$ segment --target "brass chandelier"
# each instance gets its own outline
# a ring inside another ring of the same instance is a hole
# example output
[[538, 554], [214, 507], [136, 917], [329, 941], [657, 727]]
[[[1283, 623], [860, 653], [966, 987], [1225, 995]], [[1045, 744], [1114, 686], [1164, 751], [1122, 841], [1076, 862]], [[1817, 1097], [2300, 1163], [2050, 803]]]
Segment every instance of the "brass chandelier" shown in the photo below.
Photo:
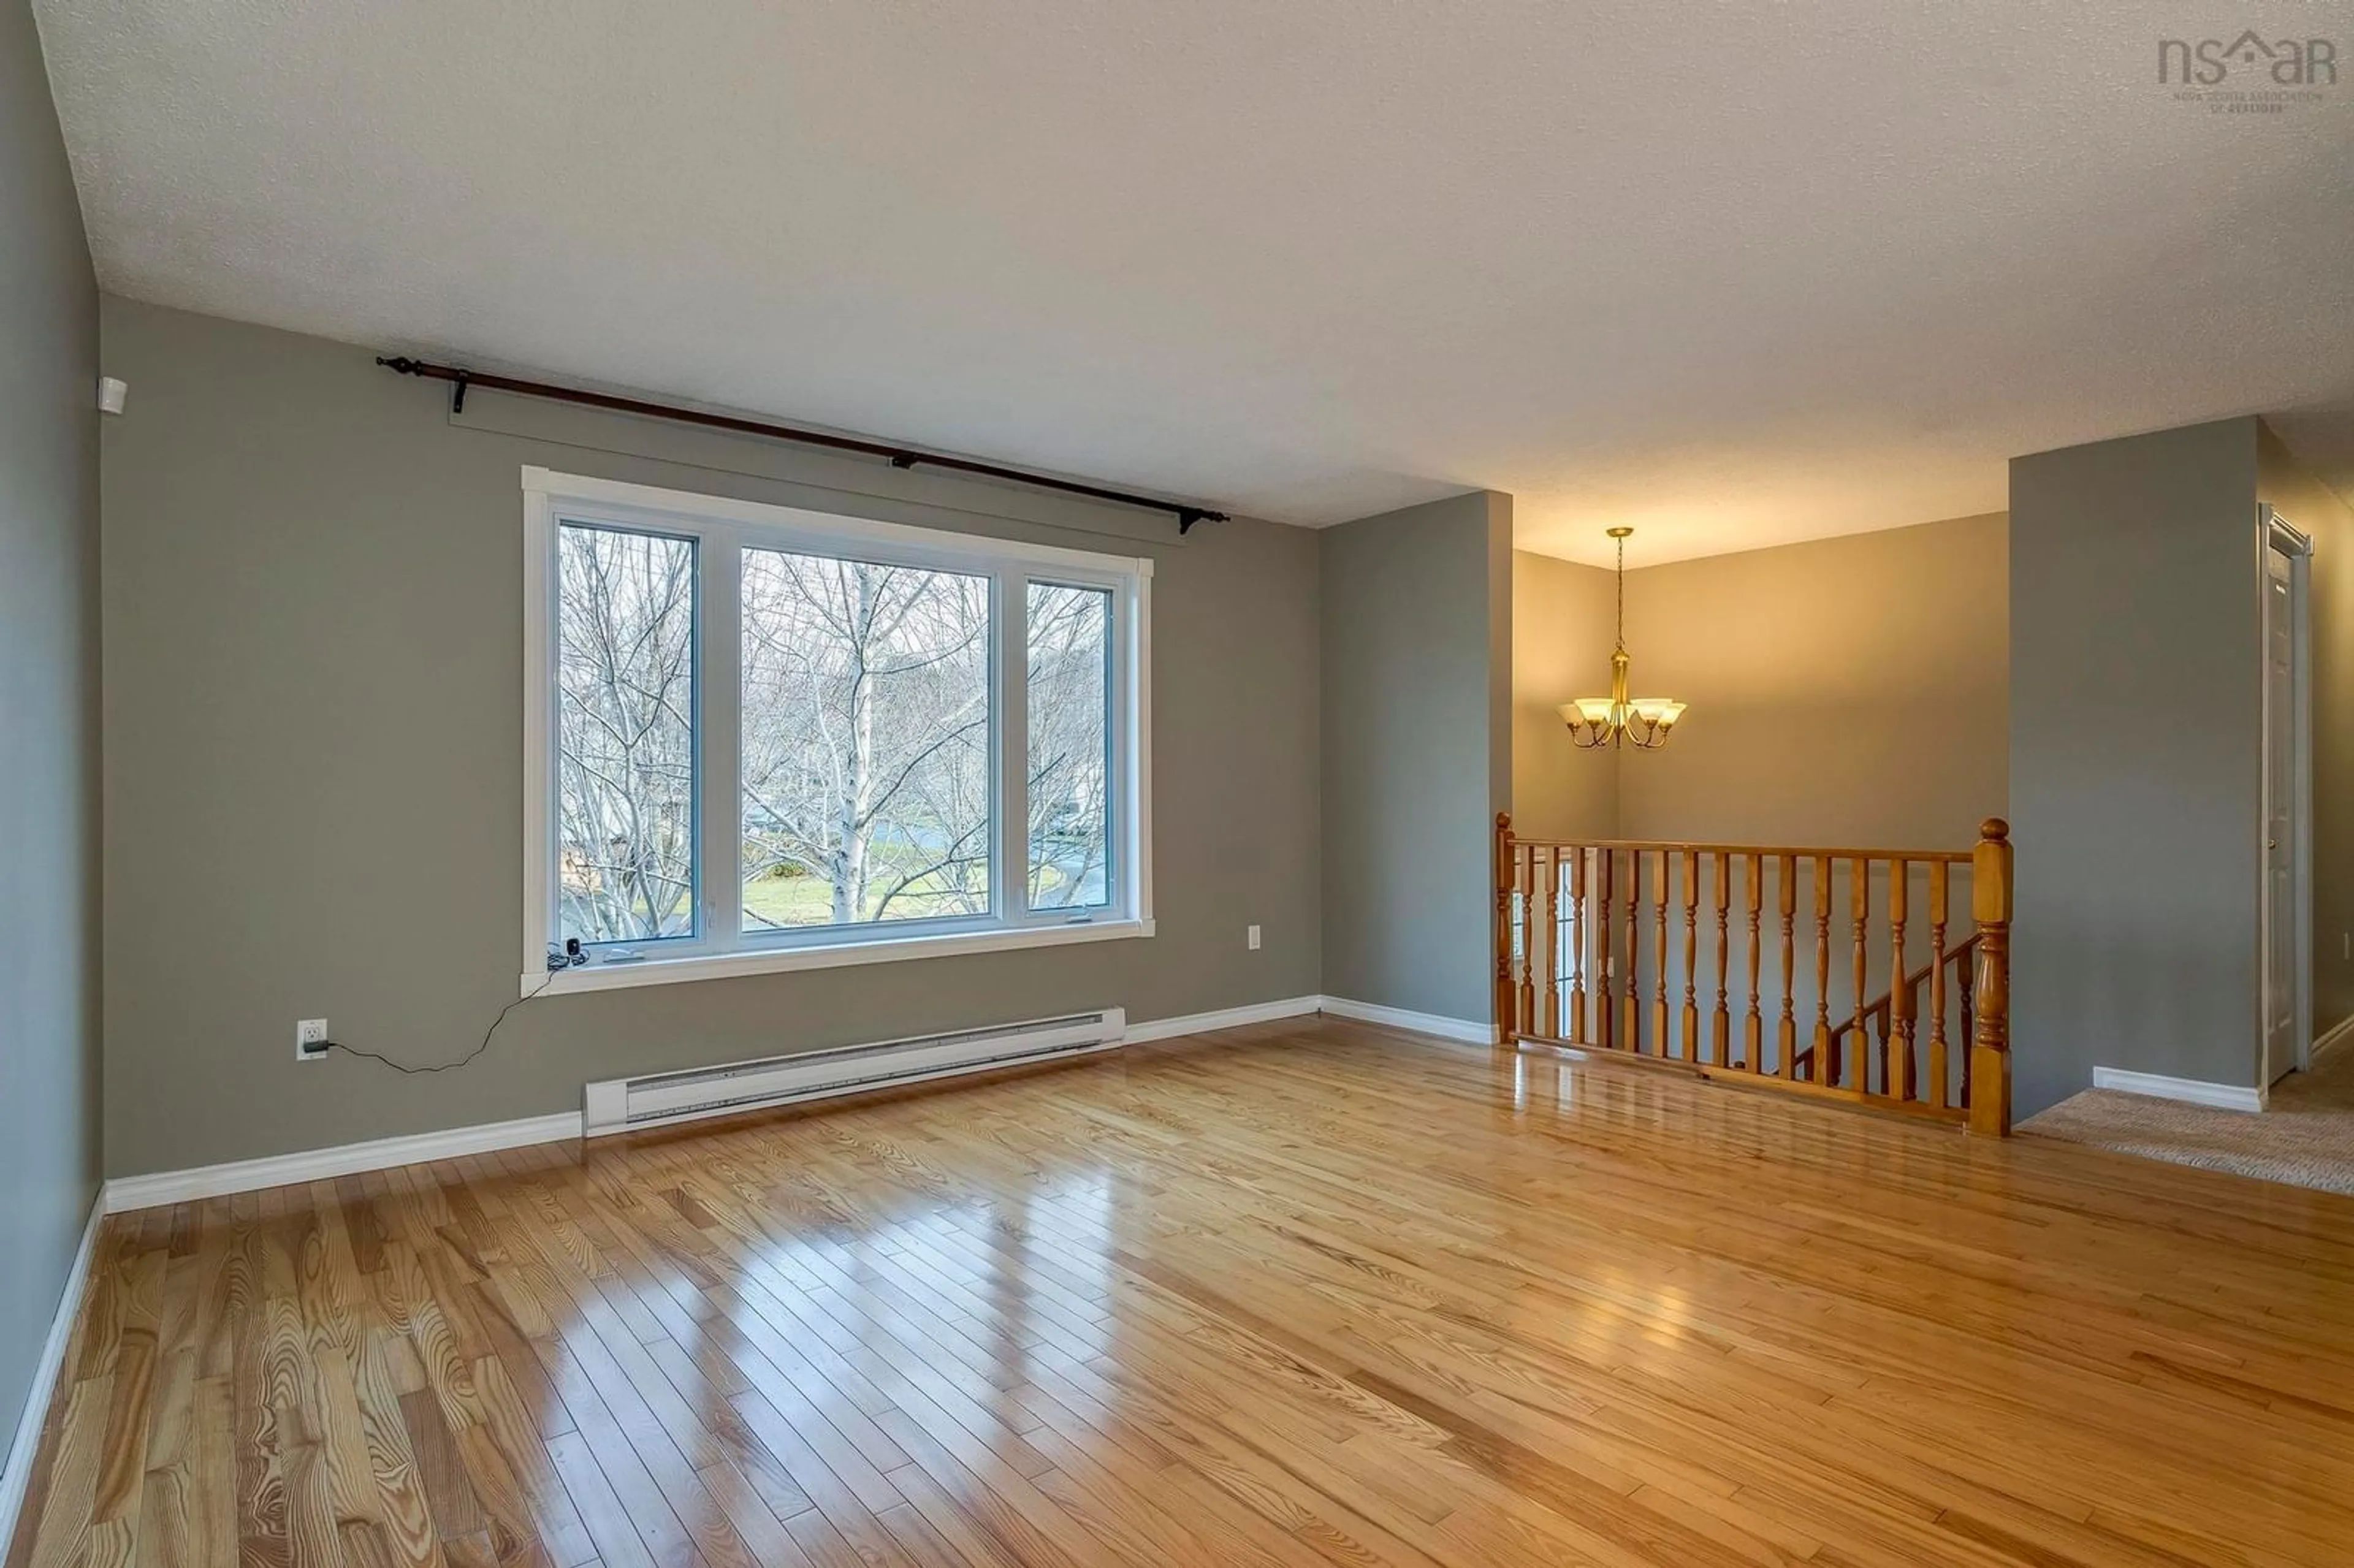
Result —
[[1629, 699], [1628, 671], [1630, 661], [1624, 641], [1624, 544], [1634, 530], [1624, 525], [1608, 528], [1607, 534], [1617, 544], [1617, 640], [1611, 661], [1611, 695], [1578, 698], [1557, 710], [1569, 729], [1574, 745], [1585, 749], [1630, 746], [1642, 750], [1662, 747], [1687, 705], [1667, 698]]

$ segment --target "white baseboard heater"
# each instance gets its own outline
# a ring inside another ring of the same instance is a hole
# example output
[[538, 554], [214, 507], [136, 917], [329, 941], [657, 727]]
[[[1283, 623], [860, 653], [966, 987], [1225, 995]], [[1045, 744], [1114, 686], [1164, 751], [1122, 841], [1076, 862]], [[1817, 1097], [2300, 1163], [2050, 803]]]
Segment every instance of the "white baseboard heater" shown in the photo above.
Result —
[[1113, 1009], [631, 1078], [587, 1084], [583, 1130], [589, 1138], [706, 1117], [840, 1096], [1009, 1065], [1083, 1054], [1118, 1045], [1125, 1036], [1125, 1009]]

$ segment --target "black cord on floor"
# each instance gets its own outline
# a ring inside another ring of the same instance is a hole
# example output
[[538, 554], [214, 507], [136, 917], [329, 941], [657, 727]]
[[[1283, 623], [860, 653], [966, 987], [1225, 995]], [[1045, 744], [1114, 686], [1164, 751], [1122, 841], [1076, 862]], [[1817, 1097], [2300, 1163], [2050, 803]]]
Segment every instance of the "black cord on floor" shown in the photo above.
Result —
[[505, 1005], [497, 1015], [476, 1048], [455, 1061], [426, 1066], [406, 1065], [375, 1052], [356, 1048], [333, 1042], [327, 1044], [327, 1049], [377, 1062], [401, 1074], [417, 1075], [436, 1074], [464, 1066], [482, 1055], [489, 1047], [498, 1027], [514, 1009], [540, 995], [565, 969], [551, 969], [541, 985]]

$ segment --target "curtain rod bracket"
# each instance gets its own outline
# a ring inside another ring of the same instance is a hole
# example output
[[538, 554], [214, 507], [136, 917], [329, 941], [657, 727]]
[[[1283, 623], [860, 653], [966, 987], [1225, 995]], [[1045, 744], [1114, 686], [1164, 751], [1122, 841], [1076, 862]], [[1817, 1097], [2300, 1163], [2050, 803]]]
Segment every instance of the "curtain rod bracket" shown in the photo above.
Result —
[[470, 372], [461, 369], [453, 376], [451, 413], [455, 416], [462, 413], [471, 379]]
[[893, 468], [902, 470], [912, 470], [919, 460], [918, 454], [907, 451], [901, 451], [893, 454], [888, 461]]

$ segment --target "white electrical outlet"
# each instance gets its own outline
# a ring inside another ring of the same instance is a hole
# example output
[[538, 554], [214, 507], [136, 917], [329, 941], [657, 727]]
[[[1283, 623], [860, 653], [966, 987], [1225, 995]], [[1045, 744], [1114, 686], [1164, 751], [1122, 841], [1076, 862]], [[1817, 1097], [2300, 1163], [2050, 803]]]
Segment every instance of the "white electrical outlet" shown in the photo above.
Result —
[[296, 1060], [304, 1062], [321, 1059], [327, 1054], [326, 1047], [330, 1037], [328, 1021], [323, 1019], [298, 1021], [296, 1034]]
[[1262, 948], [1261, 929], [1260, 926], [1254, 924], [1246, 927], [1246, 946], [1249, 950], [1258, 950]]

